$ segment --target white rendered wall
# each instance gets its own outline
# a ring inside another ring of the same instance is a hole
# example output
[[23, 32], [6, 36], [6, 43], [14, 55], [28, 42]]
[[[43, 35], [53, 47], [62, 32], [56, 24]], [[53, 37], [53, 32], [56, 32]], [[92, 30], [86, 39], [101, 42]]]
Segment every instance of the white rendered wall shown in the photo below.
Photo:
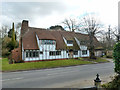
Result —
[[[51, 51], [57, 51], [56, 48], [56, 43], [54, 44], [48, 44], [50, 45], [45, 44], [41, 44], [41, 39], [40, 41], [38, 37], [36, 34], [37, 43], [39, 47], [39, 50], [37, 50], [39, 53], [39, 57], [26, 57], [26, 52], [24, 49], [22, 53], [24, 54], [22, 54], [23, 56], [23, 60], [28, 61], [42, 60], [53, 59], [60, 59], [69, 58], [68, 53], [67, 54], [66, 50], [59, 50], [61, 51], [61, 55], [57, 55], [53, 56], [55, 55], [50, 56], [49, 53]], [[84, 45], [80, 45], [80, 43], [76, 37], [75, 38], [75, 39], [81, 50], [78, 50], [78, 55], [73, 55], [73, 58], [82, 57], [89, 57], [89, 49], [88, 51], [87, 48], [88, 47]], [[82, 55], [82, 50], [86, 50], [87, 50], [87, 55], [86, 53], [86, 55]], [[71, 46], [71, 43], [70, 45], [68, 44], [67, 44], [67, 40], [63, 37], [64, 40], [68, 47], [69, 46]], [[40, 52], [43, 52], [43, 54], [40, 54]]]
[[[61, 55], [50, 56], [49, 53], [49, 51], [44, 51], [43, 54], [40, 54], [40, 51], [38, 49], [39, 53], [39, 57], [34, 58], [36, 57], [32, 57], [25, 58], [25, 61], [32, 61], [41, 60], [54, 59], [64, 59], [69, 58], [68, 53], [67, 54], [66, 50], [62, 50], [61, 53]], [[87, 50], [87, 54], [86, 55], [82, 55], [82, 51], [79, 50], [78, 53], [78, 55], [73, 55], [73, 58], [84, 57], [89, 57], [89, 50]], [[26, 51], [24, 51], [25, 57], [26, 57]], [[35, 51], [35, 50], [34, 49], [34, 51]]]
[[[25, 54], [26, 59], [25, 57], [25, 61], [30, 61], [41, 60], [54, 59], [60, 59], [69, 58], [68, 53], [67, 54], [65, 50], [63, 50], [61, 51], [61, 55], [51, 56], [49, 55], [49, 51], [44, 51], [43, 54], [40, 54], [39, 52], [39, 57], [34, 58], [36, 57], [27, 57], [26, 58], [26, 53], [28, 50], [24, 52]], [[30, 51], [32, 51], [31, 49]], [[35, 51], [35, 50], [34, 49], [34, 51]]]

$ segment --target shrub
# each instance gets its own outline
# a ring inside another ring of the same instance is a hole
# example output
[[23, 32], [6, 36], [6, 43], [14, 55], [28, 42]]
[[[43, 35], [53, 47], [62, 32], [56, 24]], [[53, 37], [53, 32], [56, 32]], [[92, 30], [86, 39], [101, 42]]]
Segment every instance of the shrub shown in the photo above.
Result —
[[114, 90], [119, 90], [120, 88], [120, 76], [118, 75], [114, 77], [114, 79], [110, 82], [106, 84], [103, 84], [102, 87], [105, 88], [109, 88], [110, 89], [111, 87], [111, 90], [116, 89]]
[[120, 42], [118, 42], [114, 47], [113, 56], [115, 64], [115, 69], [114, 69], [116, 73], [118, 73], [120, 76]]

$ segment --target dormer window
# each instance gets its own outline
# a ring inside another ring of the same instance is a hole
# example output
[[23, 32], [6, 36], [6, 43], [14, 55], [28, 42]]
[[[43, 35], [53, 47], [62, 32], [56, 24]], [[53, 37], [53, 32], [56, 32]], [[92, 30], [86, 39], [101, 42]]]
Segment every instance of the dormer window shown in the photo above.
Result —
[[55, 44], [55, 40], [41, 40], [41, 44]]
[[71, 40], [67, 40], [67, 44], [73, 44], [73, 41]]

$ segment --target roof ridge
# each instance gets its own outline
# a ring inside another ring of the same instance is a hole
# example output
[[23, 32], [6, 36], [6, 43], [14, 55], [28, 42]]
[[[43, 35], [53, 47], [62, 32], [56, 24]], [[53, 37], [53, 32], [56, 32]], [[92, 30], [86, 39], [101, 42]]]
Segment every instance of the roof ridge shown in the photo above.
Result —
[[49, 30], [45, 28], [40, 28], [32, 27], [28, 27], [34, 29], [38, 29]]

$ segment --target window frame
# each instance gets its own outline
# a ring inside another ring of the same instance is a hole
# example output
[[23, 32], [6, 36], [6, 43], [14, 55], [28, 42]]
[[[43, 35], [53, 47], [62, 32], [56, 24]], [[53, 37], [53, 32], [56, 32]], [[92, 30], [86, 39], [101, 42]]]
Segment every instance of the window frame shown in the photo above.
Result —
[[87, 50], [82, 50], [82, 55], [87, 55], [87, 53], [88, 55]]
[[73, 55], [78, 55], [78, 51], [76, 49], [74, 52], [73, 50]]
[[26, 54], [26, 58], [35, 58], [39, 57], [39, 51], [27, 51]]
[[49, 54], [49, 56], [56, 56], [61, 55], [61, 51], [50, 51]]
[[54, 45], [56, 41], [54, 40], [41, 40], [41, 44], [46, 45]]
[[67, 44], [73, 44], [73, 40], [67, 40]]

